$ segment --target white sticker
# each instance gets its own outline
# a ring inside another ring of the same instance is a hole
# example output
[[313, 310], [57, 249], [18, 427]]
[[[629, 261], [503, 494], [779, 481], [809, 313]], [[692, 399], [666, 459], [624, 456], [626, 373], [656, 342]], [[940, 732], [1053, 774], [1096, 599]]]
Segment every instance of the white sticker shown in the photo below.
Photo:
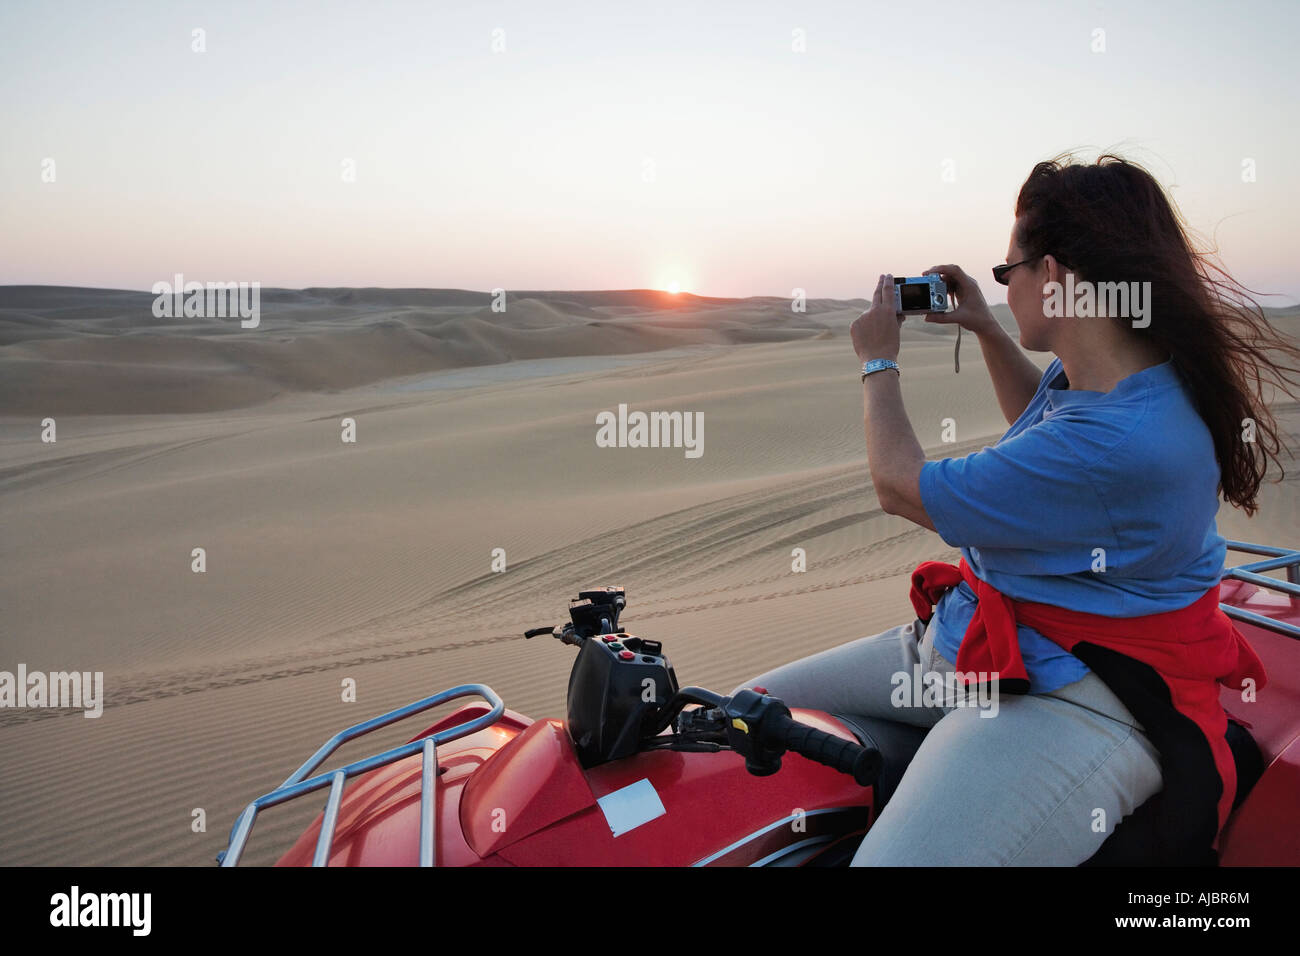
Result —
[[615, 838], [667, 813], [655, 789], [648, 779], [644, 779], [597, 799]]

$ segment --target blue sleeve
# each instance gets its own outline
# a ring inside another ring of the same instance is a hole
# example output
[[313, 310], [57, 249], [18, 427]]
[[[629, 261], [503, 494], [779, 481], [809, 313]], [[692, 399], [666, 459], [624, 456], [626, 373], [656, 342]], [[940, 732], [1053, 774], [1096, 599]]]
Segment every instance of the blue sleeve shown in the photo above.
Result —
[[1009, 549], [1050, 553], [1077, 552], [1081, 557], [1095, 547], [1113, 547], [1117, 539], [1106, 508], [1088, 472], [1072, 449], [1064, 430], [1052, 423], [1040, 423], [1005, 441], [964, 457], [925, 462], [918, 481], [923, 505], [941, 538], [951, 546], [984, 549]]

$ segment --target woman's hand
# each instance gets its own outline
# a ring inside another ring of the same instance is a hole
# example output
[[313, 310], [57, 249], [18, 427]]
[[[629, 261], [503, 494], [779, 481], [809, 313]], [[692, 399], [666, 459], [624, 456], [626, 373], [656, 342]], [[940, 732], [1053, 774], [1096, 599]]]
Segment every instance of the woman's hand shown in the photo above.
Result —
[[900, 347], [900, 328], [903, 316], [897, 315], [893, 275], [882, 275], [874, 292], [870, 308], [856, 319], [850, 328], [853, 345], [859, 359], [864, 362], [873, 359], [897, 359]]
[[997, 323], [977, 283], [958, 266], [949, 264], [931, 267], [922, 275], [940, 275], [957, 307], [945, 313], [932, 312], [926, 314], [925, 321], [942, 324], [956, 324], [969, 331], [978, 335]]

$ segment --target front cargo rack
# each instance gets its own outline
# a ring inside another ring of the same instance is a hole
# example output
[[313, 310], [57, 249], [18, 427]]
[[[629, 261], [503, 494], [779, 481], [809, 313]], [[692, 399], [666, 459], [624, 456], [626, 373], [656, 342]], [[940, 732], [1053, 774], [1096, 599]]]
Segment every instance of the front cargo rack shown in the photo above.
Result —
[[[1300, 550], [1227, 540], [1226, 545], [1229, 550], [1265, 556], [1264, 560], [1257, 561], [1226, 569], [1220, 580], [1235, 579], [1289, 595], [1293, 607], [1300, 596]], [[1295, 638], [1300, 638], [1300, 628], [1294, 624], [1228, 604], [1222, 603], [1220, 608], [1231, 618]], [[1262, 572], [1285, 569], [1286, 581], [1267, 576]]]
[[[228, 847], [216, 857], [221, 867], [234, 867], [239, 863], [259, 811], [327, 787], [330, 789], [313, 858], [313, 866], [327, 866], [330, 855], [334, 830], [347, 779], [419, 753], [423, 754], [420, 805], [419, 866], [434, 866], [435, 836], [434, 796], [437, 773], [436, 745], [470, 735], [497, 722], [504, 713], [504, 703], [490, 687], [482, 684], [468, 684], [457, 686], [383, 714], [344, 730], [328, 740], [315, 754], [276, 789], [255, 799], [242, 813], [233, 826]], [[378, 754], [308, 778], [319, 765], [342, 744], [452, 700], [469, 696], [481, 697], [491, 705], [491, 710], [472, 719]]]

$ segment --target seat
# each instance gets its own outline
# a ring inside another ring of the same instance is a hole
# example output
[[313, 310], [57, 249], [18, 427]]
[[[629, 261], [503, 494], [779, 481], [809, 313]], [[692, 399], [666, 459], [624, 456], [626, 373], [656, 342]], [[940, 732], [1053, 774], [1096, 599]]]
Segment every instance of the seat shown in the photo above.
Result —
[[[904, 773], [926, 736], [926, 729], [907, 724], [876, 718], [837, 713], [833, 715], [850, 729], [864, 746], [874, 746], [882, 755], [882, 768], [876, 786], [876, 817], [895, 792]], [[1226, 736], [1233, 754], [1238, 782], [1234, 810], [1242, 803], [1262, 774], [1265, 767], [1264, 753], [1249, 731], [1235, 720], [1230, 720]], [[1138, 812], [1124, 820], [1122, 843], [1129, 847], [1140, 848], [1154, 845], [1154, 817]], [[1094, 862], [1109, 865], [1129, 854], [1113, 845]], [[1130, 855], [1136, 858], [1142, 857], [1140, 849]]]

